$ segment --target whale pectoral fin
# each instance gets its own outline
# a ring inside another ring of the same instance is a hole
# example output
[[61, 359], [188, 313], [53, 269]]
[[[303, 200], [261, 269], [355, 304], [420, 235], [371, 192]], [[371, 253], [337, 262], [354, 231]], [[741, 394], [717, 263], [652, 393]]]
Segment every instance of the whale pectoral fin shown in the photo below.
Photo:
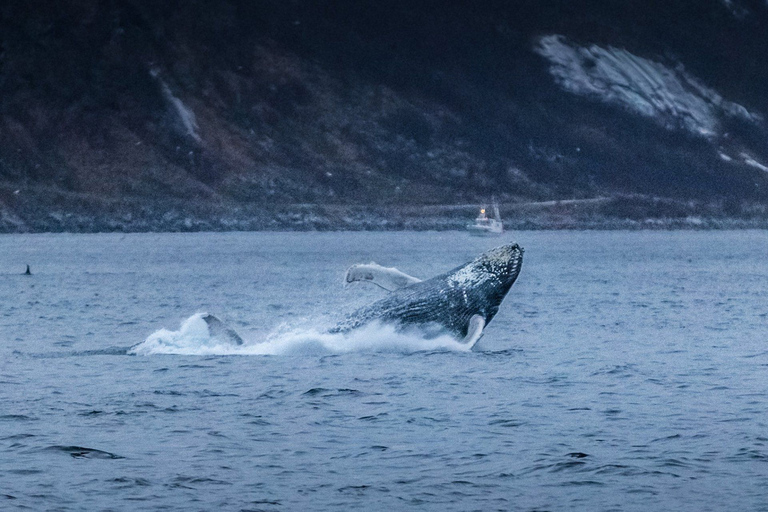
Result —
[[421, 280], [402, 272], [395, 268], [382, 266], [372, 262], [368, 264], [357, 264], [350, 267], [347, 271], [344, 278], [345, 284], [359, 281], [374, 284], [388, 291], [393, 291], [422, 281]]
[[483, 330], [486, 324], [485, 319], [481, 315], [475, 314], [470, 319], [467, 334], [462, 341], [462, 343], [468, 344], [471, 350], [483, 334]]
[[229, 327], [216, 317], [206, 313], [202, 318], [207, 324], [210, 336], [213, 338], [230, 343], [234, 345], [241, 345], [244, 343], [242, 339], [233, 329]]

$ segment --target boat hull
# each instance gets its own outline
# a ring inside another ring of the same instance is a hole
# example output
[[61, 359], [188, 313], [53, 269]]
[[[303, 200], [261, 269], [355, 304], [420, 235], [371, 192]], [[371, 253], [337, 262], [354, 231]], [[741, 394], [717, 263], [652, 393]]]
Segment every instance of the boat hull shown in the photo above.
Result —
[[492, 237], [499, 236], [504, 233], [503, 227], [492, 227], [469, 225], [467, 229], [470, 235], [474, 236], [483, 237]]

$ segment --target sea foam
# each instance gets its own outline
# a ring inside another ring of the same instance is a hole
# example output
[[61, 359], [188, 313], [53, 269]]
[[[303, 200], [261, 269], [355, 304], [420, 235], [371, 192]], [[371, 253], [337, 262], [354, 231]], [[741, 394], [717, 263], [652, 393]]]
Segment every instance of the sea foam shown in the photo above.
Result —
[[252, 340], [245, 337], [243, 345], [234, 345], [211, 336], [203, 317], [206, 313], [198, 313], [185, 320], [178, 331], [162, 329], [152, 334], [143, 342], [131, 348], [128, 354], [143, 355], [174, 354], [179, 355], [308, 355], [337, 354], [355, 352], [390, 352], [409, 353], [423, 351], [468, 351], [467, 345], [462, 344], [449, 335], [434, 336], [416, 329], [399, 331], [392, 325], [373, 323], [343, 334], [337, 333], [332, 334], [313, 329], [297, 328], [284, 324], [280, 325], [262, 340]]

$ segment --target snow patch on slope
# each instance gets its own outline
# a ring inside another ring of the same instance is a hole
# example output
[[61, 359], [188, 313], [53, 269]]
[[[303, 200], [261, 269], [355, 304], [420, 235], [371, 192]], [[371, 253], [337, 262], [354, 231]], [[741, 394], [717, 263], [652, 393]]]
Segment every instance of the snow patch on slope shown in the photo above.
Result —
[[173, 93], [167, 84], [159, 75], [159, 71], [154, 69], [150, 71], [151, 76], [159, 82], [164, 98], [175, 111], [187, 134], [193, 138], [196, 142], [202, 142], [198, 132], [198, 127], [194, 112], [188, 107], [177, 97]]
[[683, 129], [700, 136], [710, 138], [718, 135], [721, 116], [729, 116], [756, 123], [763, 119], [759, 114], [752, 113], [742, 106], [725, 100], [715, 91], [707, 87], [686, 72], [680, 64], [674, 70], [661, 63], [637, 56], [623, 49], [593, 45], [586, 47], [577, 46], [560, 35], [549, 35], [539, 39], [535, 51], [550, 61], [549, 71], [561, 87], [570, 92], [622, 107], [633, 113], [653, 119], [667, 129]]
[[748, 16], [749, 10], [735, 1], [736, 0], [721, 0], [721, 2], [730, 13], [732, 15], [737, 19], [742, 20]]
[[765, 172], [768, 172], [768, 166], [765, 165], [756, 160], [746, 153], [742, 153], [741, 155], [745, 164], [758, 169]]

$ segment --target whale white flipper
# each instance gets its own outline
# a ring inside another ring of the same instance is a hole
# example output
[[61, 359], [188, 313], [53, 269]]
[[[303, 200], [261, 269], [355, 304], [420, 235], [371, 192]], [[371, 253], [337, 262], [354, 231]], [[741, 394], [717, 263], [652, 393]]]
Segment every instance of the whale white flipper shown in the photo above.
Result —
[[421, 280], [405, 273], [393, 267], [384, 267], [373, 262], [366, 264], [357, 264], [350, 267], [347, 271], [345, 277], [345, 283], [351, 283], [356, 281], [367, 282], [374, 284], [388, 291], [392, 291], [409, 286], [413, 284], [421, 282]]
[[244, 343], [242, 339], [233, 329], [229, 327], [216, 317], [210, 314], [206, 314], [201, 317], [207, 324], [210, 336], [213, 338], [236, 345], [241, 345]]
[[468, 344], [471, 350], [483, 334], [483, 330], [486, 324], [485, 319], [480, 315], [475, 314], [470, 318], [468, 327], [467, 334], [462, 341], [462, 343]]

